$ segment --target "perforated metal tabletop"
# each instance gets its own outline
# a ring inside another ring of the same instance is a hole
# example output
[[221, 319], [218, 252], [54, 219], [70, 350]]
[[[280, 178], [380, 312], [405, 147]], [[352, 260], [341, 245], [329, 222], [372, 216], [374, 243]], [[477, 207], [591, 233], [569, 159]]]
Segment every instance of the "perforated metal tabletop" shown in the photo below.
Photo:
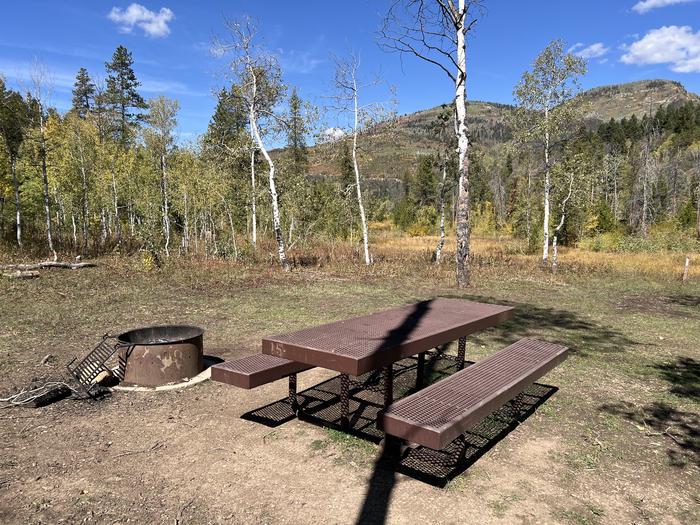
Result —
[[290, 333], [264, 338], [262, 342], [263, 353], [356, 376], [387, 366], [405, 357], [412, 356], [488, 328], [513, 317], [513, 307], [457, 299], [438, 298], [431, 300], [305, 329]]

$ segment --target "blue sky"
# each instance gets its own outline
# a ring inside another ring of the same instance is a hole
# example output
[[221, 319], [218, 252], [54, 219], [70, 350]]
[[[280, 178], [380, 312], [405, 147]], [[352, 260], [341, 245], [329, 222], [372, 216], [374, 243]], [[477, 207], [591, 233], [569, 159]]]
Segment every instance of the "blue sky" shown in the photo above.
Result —
[[[376, 45], [376, 34], [388, 2], [383, 0], [354, 0], [350, 2], [323, 0], [286, 1], [264, 0], [234, 0], [226, 1], [140, 0], [136, 7], [127, 1], [77, 0], [71, 1], [27, 0], [5, 2], [0, 23], [0, 71], [14, 87], [27, 80], [35, 56], [49, 70], [54, 84], [52, 103], [62, 111], [70, 106], [70, 90], [78, 67], [86, 67], [91, 75], [104, 78], [104, 61], [109, 60], [116, 46], [123, 43], [134, 55], [136, 76], [142, 81], [142, 93], [146, 99], [160, 94], [180, 100], [180, 140], [190, 140], [205, 130], [215, 103], [212, 91], [222, 85], [222, 62], [211, 57], [208, 51], [214, 35], [224, 35], [223, 16], [234, 18], [246, 14], [258, 20], [262, 44], [278, 54], [286, 82], [299, 88], [301, 96], [320, 104], [330, 91], [334, 67], [329, 54], [343, 55], [351, 49], [360, 54], [365, 74], [379, 73], [390, 84], [396, 87], [399, 114], [431, 107], [449, 100], [453, 88], [442, 72], [415, 59], [385, 53]], [[582, 82], [584, 88], [651, 78], [666, 78], [681, 81], [689, 90], [700, 94], [700, 0], [609, 0], [563, 1], [523, 0], [519, 1], [485, 0], [486, 12], [469, 38], [469, 98], [507, 103], [512, 102], [512, 88], [540, 50], [553, 38], [563, 38], [573, 50], [589, 58], [589, 72]], [[388, 94], [375, 91], [368, 96], [388, 98]]]

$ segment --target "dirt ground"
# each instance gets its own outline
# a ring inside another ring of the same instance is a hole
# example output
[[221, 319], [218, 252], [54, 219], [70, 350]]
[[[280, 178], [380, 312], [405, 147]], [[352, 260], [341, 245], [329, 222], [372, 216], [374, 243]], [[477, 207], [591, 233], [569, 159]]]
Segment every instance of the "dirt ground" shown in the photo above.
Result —
[[[37, 378], [59, 377], [71, 355], [82, 354], [104, 334], [147, 324], [190, 323], [205, 327], [205, 353], [227, 358], [258, 352], [260, 337], [440, 295], [515, 304], [516, 319], [471, 338], [467, 353], [476, 360], [523, 336], [537, 336], [572, 347], [571, 357], [542, 380], [557, 389], [518, 424], [475, 430], [467, 466], [444, 480], [444, 487], [384, 467], [377, 444], [296, 419], [272, 426], [240, 417], [287, 396], [285, 380], [247, 391], [209, 381], [183, 390], [154, 393], [117, 392], [98, 402], [66, 400], [41, 408], [0, 408], [0, 523], [556, 523], [700, 523], [700, 285], [661, 279], [567, 274], [556, 276], [499, 268], [476, 271], [475, 286], [466, 293], [456, 292], [445, 272], [394, 272], [388, 263], [368, 273], [360, 269], [298, 269], [285, 276], [272, 267], [211, 263], [146, 272], [136, 263], [104, 259], [96, 269], [47, 272], [34, 281], [0, 280], [0, 398]], [[316, 368], [300, 375], [300, 389], [316, 387], [334, 375]]]

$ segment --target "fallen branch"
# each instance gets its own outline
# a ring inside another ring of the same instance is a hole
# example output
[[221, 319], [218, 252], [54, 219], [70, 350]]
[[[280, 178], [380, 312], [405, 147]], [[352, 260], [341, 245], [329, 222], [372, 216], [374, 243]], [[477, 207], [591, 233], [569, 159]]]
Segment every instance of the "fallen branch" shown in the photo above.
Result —
[[678, 445], [682, 447], [684, 446], [684, 443], [677, 438], [672, 434], [668, 431], [673, 427], [669, 425], [663, 433], [663, 435], [665, 435], [669, 437]]
[[37, 278], [41, 275], [38, 271], [27, 271], [17, 270], [12, 272], [3, 272], [1, 277], [12, 279], [30, 279]]
[[52, 268], [60, 268], [73, 270], [82, 268], [95, 267], [95, 263], [82, 262], [74, 263], [51, 261], [46, 261], [42, 262], [29, 264], [9, 264], [0, 266], [0, 270], [9, 270], [28, 271]]
[[0, 402], [5, 403], [9, 403], [4, 407], [24, 405], [35, 401], [39, 398], [46, 395], [51, 391], [58, 388], [70, 390], [68, 391], [75, 393], [77, 392], [69, 385], [62, 381], [48, 381], [38, 386], [26, 387], [8, 397], [0, 398]]

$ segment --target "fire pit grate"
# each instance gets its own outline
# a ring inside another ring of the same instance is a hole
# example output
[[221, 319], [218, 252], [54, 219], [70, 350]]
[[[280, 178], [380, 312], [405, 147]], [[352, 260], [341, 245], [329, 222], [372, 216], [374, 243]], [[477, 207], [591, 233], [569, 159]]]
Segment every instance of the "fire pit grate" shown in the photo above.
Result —
[[[114, 373], [106, 364], [109, 360], [123, 345], [113, 337], [105, 334], [99, 344], [83, 358], [77, 365], [73, 365], [78, 358], [74, 358], [67, 366], [68, 370], [86, 392], [86, 393], [92, 397], [92, 391], [96, 386], [95, 380], [99, 374], [103, 372]], [[108, 340], [112, 340], [111, 344]]]

